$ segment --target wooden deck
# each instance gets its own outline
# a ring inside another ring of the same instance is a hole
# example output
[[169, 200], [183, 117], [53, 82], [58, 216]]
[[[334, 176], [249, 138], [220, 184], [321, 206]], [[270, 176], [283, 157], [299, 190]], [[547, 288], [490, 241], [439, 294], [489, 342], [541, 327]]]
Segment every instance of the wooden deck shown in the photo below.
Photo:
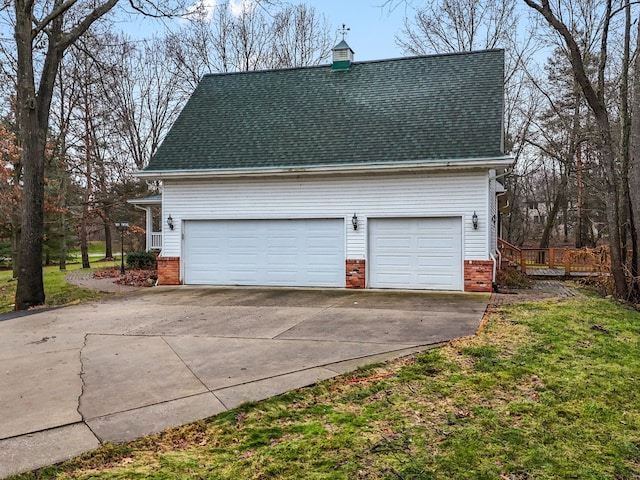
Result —
[[572, 271], [567, 275], [564, 268], [527, 268], [526, 273], [527, 275], [535, 277], [563, 277], [567, 276], [574, 277], [587, 277], [593, 274], [589, 272], [580, 272]]
[[551, 248], [544, 249], [534, 248], [520, 248], [510, 244], [502, 239], [498, 239], [498, 246], [501, 260], [517, 267], [528, 275], [536, 277], [587, 277], [593, 275], [608, 275], [610, 270], [610, 261], [607, 248], [589, 249]]

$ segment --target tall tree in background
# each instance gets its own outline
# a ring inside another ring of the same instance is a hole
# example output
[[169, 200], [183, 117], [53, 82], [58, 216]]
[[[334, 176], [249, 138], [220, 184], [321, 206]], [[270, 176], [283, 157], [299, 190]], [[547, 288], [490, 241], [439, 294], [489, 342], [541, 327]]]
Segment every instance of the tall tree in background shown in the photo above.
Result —
[[[556, 47], [545, 65], [547, 76], [543, 84], [535, 83], [546, 102], [544, 110], [539, 113], [536, 119], [536, 126], [527, 140], [544, 159], [540, 167], [545, 172], [550, 169], [556, 173], [549, 176], [548, 185], [553, 185], [546, 203], [544, 227], [539, 242], [539, 248], [549, 248], [553, 231], [561, 217], [565, 232], [565, 242], [568, 242], [568, 229], [569, 215], [567, 211], [570, 195], [576, 196], [570, 181], [576, 174], [578, 167], [576, 159], [593, 144], [593, 118], [585, 103], [582, 93], [574, 78], [569, 61], [562, 48]], [[582, 243], [578, 228], [576, 228], [576, 242]], [[594, 59], [590, 58], [588, 66], [593, 73]], [[586, 40], [587, 35], [583, 35], [581, 39]], [[576, 219], [575, 223], [580, 223], [580, 219]]]
[[[436, 0], [432, 2], [403, 3], [417, 6], [412, 15], [405, 18], [403, 31], [395, 38], [406, 53], [416, 55], [440, 54], [485, 49], [501, 48], [505, 50], [505, 151], [513, 154], [516, 165], [529, 160], [522, 160], [527, 151], [527, 140], [533, 119], [537, 113], [541, 102], [526, 67], [532, 60], [538, 47], [533, 41], [535, 25], [521, 20], [517, 10], [517, 0]], [[517, 218], [517, 208], [512, 208], [513, 214], [509, 216], [503, 227], [511, 239], [516, 238], [518, 242], [525, 240], [522, 218]], [[528, 187], [517, 183], [525, 176], [512, 176], [508, 192], [510, 204], [516, 206], [522, 203], [522, 191]], [[385, 4], [391, 7], [403, 2], [400, 0], [388, 0]], [[522, 166], [521, 172], [526, 173], [528, 167]]]
[[398, 43], [404, 50], [415, 54], [457, 52], [483, 49], [504, 48], [516, 32], [519, 26], [516, 11], [517, 0], [445, 0], [430, 2], [422, 8], [417, 9], [413, 18], [406, 17], [401, 37], [398, 37]]
[[328, 59], [335, 39], [329, 34], [329, 28], [326, 18], [318, 14], [315, 9], [304, 4], [287, 6], [274, 14], [272, 27], [274, 34], [271, 49], [274, 57], [271, 64], [272, 68], [293, 67], [299, 67], [317, 65]]
[[[630, 143], [629, 168], [629, 196], [631, 207], [632, 216], [634, 220], [635, 230], [635, 239], [634, 248], [640, 248], [640, 20], [637, 20], [636, 47], [635, 59], [632, 67], [633, 87], [632, 104], [631, 109], [634, 113], [629, 126]], [[635, 268], [634, 275], [640, 275], [640, 252], [637, 252], [633, 259]]]
[[[607, 0], [602, 4], [595, 5], [590, 2], [579, 2], [575, 4], [569, 1], [564, 4], [556, 4], [552, 7], [548, 0], [524, 0], [527, 6], [539, 13], [553, 30], [560, 36], [566, 48], [574, 76], [595, 119], [599, 140], [598, 148], [602, 162], [605, 184], [604, 198], [607, 218], [612, 274], [614, 279], [616, 296], [620, 298], [628, 298], [630, 294], [624, 269], [622, 247], [620, 212], [620, 189], [618, 169], [620, 158], [620, 152], [614, 144], [614, 125], [609, 112], [610, 106], [607, 102], [605, 76], [607, 68], [609, 33], [613, 16], [612, 0]], [[587, 17], [598, 24], [598, 28], [592, 31], [599, 33], [592, 38], [599, 44], [596, 78], [592, 79], [587, 70], [587, 62], [588, 48], [581, 48], [576, 36], [579, 32], [575, 29], [575, 25], [567, 24], [563, 21], [563, 13], [567, 13], [568, 18], [573, 18], [570, 11], [574, 8], [591, 8]]]
[[164, 53], [169, 60], [166, 66], [179, 81], [175, 81], [177, 88], [181, 88], [184, 96], [190, 95], [204, 74], [275, 68], [299, 67], [317, 65], [329, 59], [335, 39], [331, 36], [326, 18], [318, 13], [314, 8], [304, 4], [282, 6], [275, 2], [242, 2], [238, 11], [233, 12], [228, 4], [220, 3], [183, 23], [180, 29], [169, 34], [164, 41]]
[[[16, 88], [16, 110], [18, 138], [21, 148], [22, 182], [22, 217], [19, 272], [16, 294], [16, 309], [24, 309], [44, 303], [45, 297], [42, 276], [43, 229], [44, 211], [44, 160], [52, 98], [59, 65], [66, 50], [78, 40], [92, 25], [116, 6], [119, 0], [106, 0], [102, 2], [54, 0], [50, 2], [37, 2], [33, 0], [11, 0], [13, 9], [11, 22], [14, 26], [14, 35], [16, 50], [15, 68]], [[177, 13], [176, 9], [166, 10], [167, 6], [144, 1], [129, 4], [133, 9], [158, 15]]]
[[102, 54], [93, 58], [94, 65], [99, 72], [100, 96], [105, 102], [106, 112], [114, 126], [112, 146], [121, 145], [123, 158], [130, 157], [132, 169], [142, 170], [146, 166], [181, 109], [185, 96], [181, 89], [181, 78], [175, 74], [175, 69], [167, 69], [167, 60], [164, 41], [159, 38], [154, 38], [134, 44], [124, 37], [111, 34], [109, 38], [109, 47], [102, 48]]

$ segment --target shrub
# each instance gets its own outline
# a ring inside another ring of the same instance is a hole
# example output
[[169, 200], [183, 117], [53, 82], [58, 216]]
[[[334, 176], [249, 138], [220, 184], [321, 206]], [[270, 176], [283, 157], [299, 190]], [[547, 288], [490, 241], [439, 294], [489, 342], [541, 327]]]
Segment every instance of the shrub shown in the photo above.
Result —
[[153, 252], [145, 251], [138, 251], [134, 252], [127, 253], [126, 261], [127, 265], [132, 268], [143, 269], [153, 269], [157, 268], [156, 257]]
[[530, 281], [529, 277], [525, 274], [514, 268], [509, 268], [507, 267], [500, 270], [497, 274], [496, 283], [502, 287], [522, 289], [530, 287]]

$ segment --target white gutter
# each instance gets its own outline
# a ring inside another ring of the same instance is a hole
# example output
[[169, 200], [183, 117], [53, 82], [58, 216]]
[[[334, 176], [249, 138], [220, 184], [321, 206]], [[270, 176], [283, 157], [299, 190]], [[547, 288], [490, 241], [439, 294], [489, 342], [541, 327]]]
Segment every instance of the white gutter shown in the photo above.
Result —
[[126, 202], [133, 205], [137, 208], [142, 208], [138, 206], [141, 205], [148, 205], [150, 206], [155, 205], [159, 205], [163, 204], [161, 199], [157, 200], [139, 199], [131, 199]]
[[404, 163], [403, 164], [385, 163], [373, 163], [354, 165], [330, 165], [307, 167], [234, 169], [170, 170], [157, 170], [139, 171], [134, 174], [137, 178], [160, 179], [168, 178], [183, 179], [191, 179], [207, 177], [235, 177], [309, 175], [319, 175], [331, 173], [355, 174], [362, 173], [372, 173], [390, 171], [401, 171], [406, 172], [451, 169], [461, 170], [466, 169], [478, 169], [508, 167], [513, 163], [514, 158], [505, 156], [478, 160], [479, 159], [471, 159], [452, 161]]

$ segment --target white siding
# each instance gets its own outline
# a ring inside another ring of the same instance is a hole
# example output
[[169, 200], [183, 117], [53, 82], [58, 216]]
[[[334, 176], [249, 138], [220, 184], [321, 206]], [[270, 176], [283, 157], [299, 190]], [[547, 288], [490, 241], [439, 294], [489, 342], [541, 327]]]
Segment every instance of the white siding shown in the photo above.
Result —
[[[344, 218], [346, 231], [346, 259], [367, 259], [367, 217], [463, 217], [463, 255], [465, 260], [489, 259], [489, 228], [490, 220], [489, 209], [488, 174], [484, 171], [429, 174], [339, 175], [323, 177], [311, 176], [212, 180], [165, 180], [163, 188], [163, 222], [171, 214], [176, 226], [173, 231], [164, 229], [162, 256], [181, 257], [182, 222], [186, 220], [219, 219], [249, 219]], [[474, 231], [471, 220], [474, 210], [479, 218], [479, 229]], [[352, 230], [351, 219], [356, 212], [360, 226], [357, 231]]]

